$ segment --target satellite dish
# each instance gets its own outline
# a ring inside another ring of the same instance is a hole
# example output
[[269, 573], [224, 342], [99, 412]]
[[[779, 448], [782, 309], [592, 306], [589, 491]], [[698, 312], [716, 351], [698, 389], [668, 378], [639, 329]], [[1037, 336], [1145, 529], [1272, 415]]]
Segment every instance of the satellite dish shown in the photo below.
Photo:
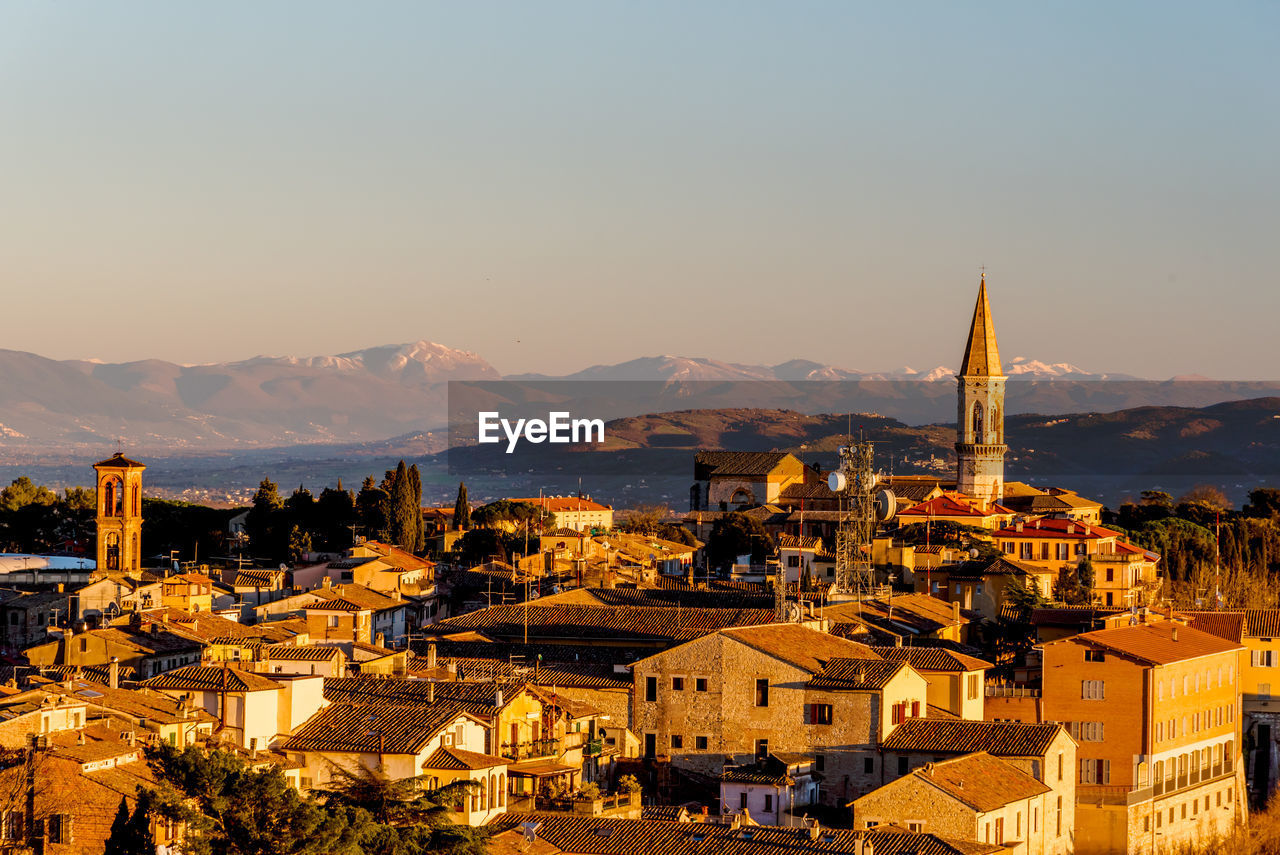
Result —
[[897, 502], [895, 493], [891, 489], [885, 488], [878, 492], [875, 499], [876, 517], [878, 522], [887, 522], [893, 519], [896, 514]]
[[847, 485], [847, 480], [843, 472], [837, 471], [832, 471], [829, 475], [827, 481], [829, 489], [833, 492], [841, 492], [845, 490]]
[[802, 617], [802, 611], [800, 605], [797, 603], [789, 603], [786, 610], [787, 612], [787, 620], [793, 622], [799, 622]]
[[279, 570], [282, 571], [287, 572], [289, 568], [287, 564], [282, 562], [279, 566]]

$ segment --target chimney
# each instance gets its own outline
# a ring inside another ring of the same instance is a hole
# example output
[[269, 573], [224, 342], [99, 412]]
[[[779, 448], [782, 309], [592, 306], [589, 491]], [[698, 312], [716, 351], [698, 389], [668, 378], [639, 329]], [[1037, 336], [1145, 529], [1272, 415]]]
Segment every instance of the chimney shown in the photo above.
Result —
[[61, 594], [65, 592], [65, 583], [57, 583], [57, 593]]
[[499, 708], [503, 707], [504, 696], [501, 688], [496, 688], [495, 697], [495, 706]]
[[437, 647], [435, 642], [432, 641], [427, 643], [427, 650], [426, 654], [427, 658], [427, 664], [426, 666], [428, 670], [433, 670], [437, 668]]
[[119, 662], [118, 657], [112, 656], [110, 662], [108, 669], [108, 684], [111, 689], [119, 689]]
[[324, 589], [328, 589], [331, 587], [332, 581], [330, 577], [326, 575], [322, 579], [322, 586]]
[[435, 680], [428, 680], [428, 704], [434, 704], [435, 700]]
[[385, 637], [383, 633], [380, 632], [375, 634], [374, 639], [374, 644], [379, 647], [383, 647], [384, 645]]
[[952, 601], [952, 620], [958, 623], [960, 620], [960, 603], [957, 601]]
[[1178, 627], [1175, 623], [1171, 628], [1171, 639], [1174, 643], [1178, 641]]
[[1021, 520], [1015, 523], [1015, 531], [1019, 533], [1023, 531], [1023, 523]]

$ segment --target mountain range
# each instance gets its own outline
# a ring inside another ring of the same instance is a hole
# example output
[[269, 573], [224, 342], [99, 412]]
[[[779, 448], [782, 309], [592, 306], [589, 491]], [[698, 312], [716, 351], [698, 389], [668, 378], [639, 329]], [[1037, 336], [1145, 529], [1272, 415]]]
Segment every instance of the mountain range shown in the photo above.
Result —
[[[857, 371], [800, 359], [769, 366], [674, 356], [645, 357], [613, 365], [595, 365], [567, 375], [522, 374], [503, 376], [479, 354], [425, 341], [306, 358], [260, 356], [236, 362], [187, 365], [152, 359], [123, 363], [51, 359], [22, 351], [0, 350], [0, 462], [12, 463], [59, 454], [92, 455], [122, 443], [140, 453], [178, 454], [372, 442], [419, 433], [426, 448], [443, 449], [449, 381], [509, 381], [504, 398], [545, 398], [541, 384], [552, 383], [562, 392], [580, 381], [651, 381], [666, 392], [660, 401], [612, 385], [606, 388], [617, 400], [608, 418], [681, 408], [750, 406], [787, 408], [807, 412], [876, 412], [917, 424], [954, 418], [953, 369]], [[1189, 388], [1113, 374], [1093, 373], [1065, 363], [1051, 364], [1018, 357], [1005, 368], [1011, 379], [1009, 411], [1059, 413], [1169, 403], [1192, 407], [1275, 392], [1277, 384], [1207, 384]]]

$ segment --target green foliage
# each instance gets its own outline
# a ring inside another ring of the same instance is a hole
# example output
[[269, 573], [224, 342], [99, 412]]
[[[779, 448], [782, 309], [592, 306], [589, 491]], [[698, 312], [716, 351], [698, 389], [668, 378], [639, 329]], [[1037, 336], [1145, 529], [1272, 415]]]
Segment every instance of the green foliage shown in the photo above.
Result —
[[388, 540], [388, 511], [390, 503], [390, 497], [386, 491], [375, 483], [371, 476], [365, 479], [355, 501], [357, 516], [367, 538], [382, 541]]
[[1047, 604], [1049, 600], [1043, 595], [1034, 581], [1028, 579], [1025, 583], [1015, 577], [1010, 579], [1006, 585], [1003, 593], [1005, 602], [1014, 606], [1023, 611], [1027, 611]]
[[762, 563], [775, 550], [772, 539], [759, 520], [740, 512], [732, 512], [717, 519], [708, 538], [707, 549], [709, 562], [713, 567], [728, 568], [742, 555], [751, 555], [751, 563]]
[[10, 485], [0, 490], [0, 510], [12, 511], [32, 505], [53, 505], [58, 499], [57, 494], [45, 486], [34, 484], [28, 476], [22, 476], [12, 481]]
[[153, 855], [156, 846], [151, 832], [149, 814], [154, 805], [154, 799], [151, 791], [140, 788], [135, 803], [134, 810], [130, 812], [128, 800], [122, 796], [118, 810], [105, 845], [104, 855]]
[[279, 768], [251, 769], [232, 754], [218, 750], [206, 752], [195, 745], [179, 751], [166, 745], [150, 751], [148, 757], [161, 783], [147, 792], [151, 814], [187, 824], [184, 855], [356, 855], [364, 850], [360, 841], [371, 829], [369, 814], [359, 811], [327, 810], [324, 806], [305, 800], [288, 784]]
[[594, 782], [589, 782], [581, 786], [579, 790], [579, 798], [590, 800], [595, 800], [601, 798], [601, 791], [599, 785]]
[[459, 482], [458, 492], [454, 508], [453, 524], [456, 529], [464, 530], [469, 528], [471, 524], [471, 510], [469, 502], [467, 489], [465, 483]]
[[1243, 514], [1249, 517], [1275, 519], [1280, 516], [1280, 489], [1274, 488], [1257, 488], [1249, 492], [1249, 502], [1243, 509]]
[[454, 550], [462, 566], [471, 567], [493, 560], [506, 561], [510, 554], [507, 538], [504, 534], [494, 529], [486, 528], [474, 528], [465, 532], [454, 544]]
[[533, 503], [502, 499], [476, 509], [472, 514], [471, 518], [474, 525], [485, 527], [496, 527], [505, 524], [519, 528], [527, 526], [530, 533], [537, 534], [554, 527], [555, 515]]
[[641, 789], [641, 784], [635, 775], [628, 774], [620, 777], [617, 782], [617, 789], [621, 792], [630, 794], [639, 792]]

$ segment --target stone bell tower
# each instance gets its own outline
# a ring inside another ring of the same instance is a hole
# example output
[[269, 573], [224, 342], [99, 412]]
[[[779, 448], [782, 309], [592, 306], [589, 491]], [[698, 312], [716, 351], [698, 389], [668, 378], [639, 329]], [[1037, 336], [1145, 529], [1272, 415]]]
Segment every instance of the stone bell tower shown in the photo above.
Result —
[[110, 458], [93, 465], [96, 471], [97, 523], [96, 551], [97, 569], [113, 572], [135, 571], [141, 569], [141, 480], [145, 465], [129, 459], [118, 452]]
[[1004, 492], [1004, 456], [1008, 447], [1004, 444], [1003, 425], [1006, 377], [1003, 373], [983, 273], [958, 382], [958, 428], [955, 446], [958, 466], [957, 490], [986, 504], [1003, 500]]

